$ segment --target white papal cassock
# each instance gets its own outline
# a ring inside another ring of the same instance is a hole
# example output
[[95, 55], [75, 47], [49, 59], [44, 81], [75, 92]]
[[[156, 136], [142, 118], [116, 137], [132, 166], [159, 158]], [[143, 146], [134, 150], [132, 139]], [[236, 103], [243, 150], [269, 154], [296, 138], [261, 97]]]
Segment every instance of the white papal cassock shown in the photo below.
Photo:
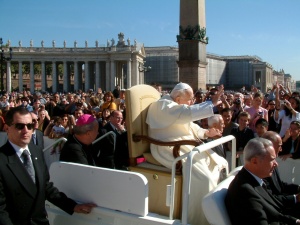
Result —
[[[163, 141], [168, 141], [187, 140], [203, 138], [206, 130], [201, 128], [196, 124], [192, 122], [200, 119], [209, 117], [213, 115], [213, 104], [209, 102], [188, 106], [189, 105], [180, 105], [173, 101], [169, 95], [166, 95], [156, 102], [152, 103], [149, 108], [146, 121], [149, 126], [148, 133], [150, 137]], [[220, 175], [220, 171], [224, 168], [228, 168], [227, 160], [219, 156], [211, 150], [208, 151], [203, 153], [197, 153], [193, 159], [193, 165], [191, 183], [191, 188], [189, 200], [189, 209], [188, 222], [191, 224], [200, 225], [208, 224], [203, 213], [201, 205], [202, 198], [217, 185]], [[156, 160], [166, 167], [171, 169], [174, 159], [172, 149], [174, 147], [158, 146], [151, 143], [151, 153]], [[180, 153], [181, 155], [191, 151], [194, 146], [181, 146]], [[185, 170], [185, 160], [183, 160], [183, 175]]]

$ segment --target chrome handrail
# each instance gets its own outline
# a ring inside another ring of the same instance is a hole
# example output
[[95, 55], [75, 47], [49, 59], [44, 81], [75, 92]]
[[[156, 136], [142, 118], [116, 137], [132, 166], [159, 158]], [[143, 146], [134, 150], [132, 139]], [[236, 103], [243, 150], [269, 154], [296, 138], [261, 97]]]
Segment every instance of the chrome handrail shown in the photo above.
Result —
[[[116, 140], [116, 133], [112, 131], [110, 131], [106, 133], [92, 142], [92, 145], [96, 143], [104, 138], [109, 135], [113, 135], [114, 141], [114, 150], [115, 152]], [[97, 156], [98, 158], [100, 153], [100, 151]]]
[[174, 203], [175, 193], [175, 181], [176, 165], [178, 161], [187, 158], [187, 160], [185, 164], [186, 168], [185, 181], [183, 185], [183, 191], [182, 210], [181, 223], [185, 225], [187, 224], [188, 216], [189, 192], [190, 194], [190, 183], [191, 179], [192, 161], [193, 158], [196, 153], [200, 153], [224, 143], [231, 141], [232, 141], [232, 169], [234, 169], [236, 165], [236, 140], [234, 136], [232, 135], [227, 135], [229, 136], [222, 137], [213, 141], [200, 145], [194, 148], [193, 149], [192, 151], [185, 154], [181, 156], [176, 158], [173, 162], [172, 167], [171, 190], [170, 192], [171, 198], [170, 210], [169, 215], [170, 220], [173, 220]]
[[54, 142], [45, 148], [44, 147], [43, 152], [47, 151], [48, 150], [52, 147], [58, 143], [63, 142], [64, 143], [68, 140], [66, 138], [62, 137], [58, 139]]

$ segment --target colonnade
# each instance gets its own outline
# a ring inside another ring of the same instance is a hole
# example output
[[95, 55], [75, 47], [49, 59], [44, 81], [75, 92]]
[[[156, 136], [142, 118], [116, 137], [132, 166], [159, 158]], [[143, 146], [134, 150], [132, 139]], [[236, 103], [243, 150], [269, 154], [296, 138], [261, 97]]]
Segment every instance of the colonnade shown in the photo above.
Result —
[[[96, 90], [101, 87], [104, 90], [113, 90], [117, 84], [122, 88], [128, 88], [134, 85], [144, 83], [144, 74], [139, 69], [143, 63], [145, 57], [144, 50], [138, 49], [136, 47], [122, 48], [90, 48], [76, 49], [76, 53], [72, 48], [67, 49], [53, 48], [20, 48], [14, 47], [12, 60], [6, 62], [7, 71], [6, 72], [6, 90], [12, 90], [12, 83], [11, 64], [18, 64], [18, 76], [14, 75], [13, 78], [18, 80], [19, 91], [23, 91], [24, 88], [30, 89], [31, 93], [37, 90], [49, 90], [50, 87], [53, 93], [59, 91], [67, 92], [81, 90], [87, 91], [91, 89]], [[24, 64], [29, 64], [29, 82], [27, 77], [25, 80], [22, 70]], [[38, 75], [34, 73], [34, 64], [40, 64], [41, 71]], [[46, 65], [50, 64], [52, 68], [51, 74], [46, 74]], [[61, 64], [63, 68], [63, 74], [58, 74], [58, 66]], [[62, 82], [62, 88], [58, 85]]]

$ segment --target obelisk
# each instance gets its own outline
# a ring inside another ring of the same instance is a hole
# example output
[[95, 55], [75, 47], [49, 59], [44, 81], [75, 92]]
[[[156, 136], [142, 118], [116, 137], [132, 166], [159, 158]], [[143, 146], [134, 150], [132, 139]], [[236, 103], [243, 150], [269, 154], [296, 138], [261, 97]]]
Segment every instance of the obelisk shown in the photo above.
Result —
[[194, 91], [199, 89], [206, 90], [206, 46], [208, 43], [208, 39], [206, 36], [206, 30], [205, 7], [205, 0], [180, 0], [180, 18], [179, 35], [177, 35], [177, 39], [179, 47], [179, 61], [177, 62], [179, 67], [179, 81], [187, 83], [194, 89]]

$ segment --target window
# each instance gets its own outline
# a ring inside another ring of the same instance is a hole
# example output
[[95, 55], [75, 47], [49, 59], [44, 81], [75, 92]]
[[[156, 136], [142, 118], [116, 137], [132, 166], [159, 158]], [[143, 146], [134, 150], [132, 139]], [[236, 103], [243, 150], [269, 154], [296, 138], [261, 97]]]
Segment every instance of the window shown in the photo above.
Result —
[[261, 71], [256, 71], [255, 74], [255, 83], [261, 83]]

